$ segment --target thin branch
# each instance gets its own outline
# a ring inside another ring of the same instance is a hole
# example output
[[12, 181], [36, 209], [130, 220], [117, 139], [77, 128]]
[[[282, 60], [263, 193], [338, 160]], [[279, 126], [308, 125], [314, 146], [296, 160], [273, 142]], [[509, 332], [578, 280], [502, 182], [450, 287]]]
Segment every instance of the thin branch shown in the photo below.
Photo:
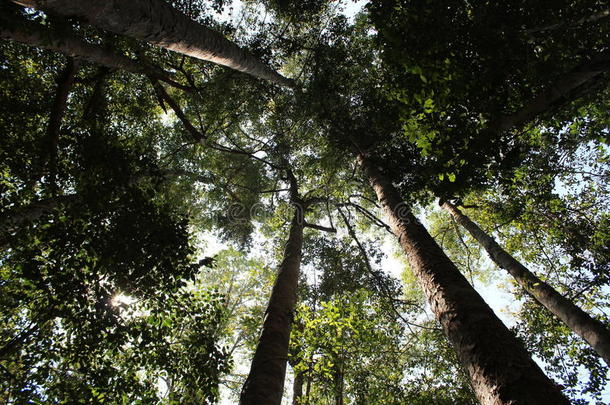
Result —
[[192, 124], [186, 116], [176, 101], [171, 97], [169, 95], [164, 88], [155, 78], [151, 77], [151, 81], [153, 86], [161, 100], [169, 105], [171, 108], [190, 134], [194, 141], [203, 144], [207, 138], [204, 133], [198, 131]]
[[434, 330], [438, 330], [438, 328], [432, 328], [410, 322], [402, 316], [395, 306], [393, 297], [386, 284], [372, 268], [371, 264], [365, 249], [359, 240], [347, 217], [346, 217], [339, 205], [337, 205], [337, 209], [345, 224], [351, 237], [355, 242], [363, 258], [364, 263], [368, 271], [375, 279], [383, 291], [384, 294], [388, 300], [393, 311], [409, 328], [412, 333], [410, 326], [414, 326], [425, 329]]
[[369, 198], [364, 195], [360, 194], [352, 194], [348, 197], [352, 198], [350, 197], [360, 198], [365, 200], [373, 204], [375, 207], [380, 208], [380, 207], [376, 200], [375, 202], [373, 199]]
[[347, 202], [349, 203], [345, 203], [346, 206], [352, 206], [355, 208], [366, 217], [370, 220], [376, 225], [384, 229], [392, 235], [395, 235], [390, 226], [376, 216], [372, 213], [363, 207], [351, 201]]
[[459, 240], [463, 246], [465, 250], [467, 255], [466, 262], [466, 267], [468, 271], [471, 283], [474, 287], [474, 282], [471, 265], [471, 254], [469, 246], [466, 244], [463, 238], [459, 228], [458, 224], [453, 216], [450, 216], [454, 227], [454, 230]]
[[303, 226], [314, 229], [325, 232], [332, 233], [337, 233], [337, 230], [334, 228], [325, 227], [320, 225], [308, 223], [306, 221]]

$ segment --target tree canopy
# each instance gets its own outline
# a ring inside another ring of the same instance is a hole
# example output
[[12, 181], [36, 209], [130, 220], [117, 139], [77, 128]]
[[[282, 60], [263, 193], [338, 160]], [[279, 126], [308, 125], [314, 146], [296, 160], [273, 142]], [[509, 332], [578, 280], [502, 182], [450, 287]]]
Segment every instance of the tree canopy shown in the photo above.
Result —
[[[603, 404], [609, 401], [610, 305], [610, 86], [610, 12], [604, 3], [592, 0], [483, 2], [420, 0], [346, 1], [214, 0], [157, 0], [143, 1], [6, 0], [0, 3], [0, 396], [3, 403], [186, 404], [497, 404]], [[543, 286], [581, 316], [565, 316], [537, 293]], [[498, 254], [528, 272], [524, 280]]]

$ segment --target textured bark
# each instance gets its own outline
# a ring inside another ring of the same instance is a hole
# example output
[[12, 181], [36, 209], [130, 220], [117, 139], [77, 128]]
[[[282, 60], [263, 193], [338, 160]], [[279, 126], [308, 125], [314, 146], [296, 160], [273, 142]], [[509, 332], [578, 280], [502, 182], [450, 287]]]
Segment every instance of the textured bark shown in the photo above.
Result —
[[218, 33], [197, 23], [162, 0], [107, 0], [103, 1], [93, 0], [12, 0], [17, 4], [43, 10], [68, 17], [79, 17], [94, 26], [114, 33], [131, 37], [186, 55], [218, 64], [258, 77], [269, 80], [281, 86], [293, 87], [295, 82], [282, 76], [250, 53], [244, 50]]
[[190, 88], [178, 84], [169, 79], [170, 75], [159, 68], [127, 57], [116, 53], [99, 45], [90, 44], [79, 38], [68, 33], [57, 31], [32, 22], [12, 14], [9, 18], [19, 18], [19, 24], [7, 24], [3, 22], [8, 16], [0, 16], [1, 27], [0, 28], [0, 38], [10, 40], [45, 49], [59, 52], [71, 57], [80, 59], [113, 69], [122, 70], [132, 73], [148, 75], [182, 89], [190, 91]]
[[293, 394], [292, 405], [302, 405], [303, 389], [304, 377], [303, 373], [299, 372], [298, 371], [295, 375], [293, 385]]
[[600, 77], [610, 69], [610, 56], [607, 52], [598, 55], [590, 61], [585, 62], [571, 71], [564, 75], [555, 83], [537, 96], [528, 103], [520, 110], [510, 115], [506, 115], [490, 123], [489, 128], [494, 131], [502, 132], [514, 127], [518, 127], [546, 112], [562, 102], [568, 101], [573, 98], [568, 96], [576, 92], [583, 86], [586, 86]]
[[531, 358], [523, 346], [498, 318], [436, 243], [403, 202], [398, 192], [388, 180], [384, 178], [373, 162], [359, 154], [358, 161], [365, 171], [385, 213], [389, 217], [391, 226], [407, 256], [410, 266], [426, 295], [432, 310], [454, 348], [460, 361], [469, 374], [476, 395], [483, 405], [537, 405], [546, 404], [565, 405], [570, 404], [556, 386], [541, 370]]
[[301, 206], [297, 206], [290, 228], [289, 236], [286, 246], [283, 260], [280, 265], [276, 281], [273, 287], [266, 312], [262, 331], [251, 366], [251, 370], [242, 390], [240, 404], [245, 405], [279, 405], [281, 402], [287, 363], [290, 334], [297, 300], [297, 290], [300, 268], [303, 237], [303, 214]]
[[456, 221], [468, 231], [483, 247], [487, 252], [492, 260], [500, 267], [508, 271], [515, 279], [519, 285], [523, 288], [537, 301], [560, 319], [573, 331], [587, 341], [610, 367], [610, 331], [600, 321], [596, 320], [539, 278], [501, 247], [491, 236], [486, 233], [476, 224], [449, 202], [443, 202], [442, 207], [450, 213]]

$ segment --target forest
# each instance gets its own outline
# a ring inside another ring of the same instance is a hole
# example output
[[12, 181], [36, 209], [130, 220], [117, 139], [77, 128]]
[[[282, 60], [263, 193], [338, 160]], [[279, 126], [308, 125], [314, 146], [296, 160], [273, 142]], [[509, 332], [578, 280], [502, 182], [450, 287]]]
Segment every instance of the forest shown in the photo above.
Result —
[[602, 0], [129, 0], [0, 0], [0, 404], [482, 405], [610, 405], [610, 7]]

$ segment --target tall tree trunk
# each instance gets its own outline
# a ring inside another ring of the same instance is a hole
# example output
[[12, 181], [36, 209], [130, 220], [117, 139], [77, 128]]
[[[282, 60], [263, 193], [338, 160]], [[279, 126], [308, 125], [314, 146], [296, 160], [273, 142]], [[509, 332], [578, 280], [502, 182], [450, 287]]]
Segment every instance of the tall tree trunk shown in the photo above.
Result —
[[186, 91], [191, 91], [189, 87], [180, 85], [170, 79], [170, 74], [155, 66], [116, 53], [99, 45], [91, 44], [67, 32], [61, 32], [24, 19], [20, 14], [4, 9], [0, 10], [6, 14], [0, 15], [0, 38], [10, 40], [37, 47], [62, 53], [68, 56], [80, 59], [113, 69], [123, 70], [132, 73], [148, 75]]
[[482, 405], [560, 404], [565, 405], [570, 404], [554, 383], [547, 377], [530, 357], [524, 347], [492, 311], [410, 211], [394, 187], [380, 172], [373, 161], [361, 154], [358, 158], [358, 162], [365, 172], [376, 194], [384, 212], [389, 217], [392, 230], [397, 236], [400, 244], [407, 256], [411, 268], [424, 291], [432, 309], [444, 332], [456, 351], [460, 361], [468, 372], [475, 392]]
[[297, 289], [300, 269], [304, 222], [303, 217], [303, 207], [297, 204], [290, 228], [289, 237], [286, 245], [283, 260], [280, 265], [276, 281], [273, 287], [266, 312], [262, 331], [251, 366], [251, 370], [242, 390], [240, 404], [245, 405], [277, 405], [281, 404], [287, 362], [290, 335], [297, 299]]
[[282, 86], [294, 87], [294, 82], [282, 76], [253, 55], [225, 38], [220, 34], [197, 23], [162, 0], [38, 0], [12, 0], [17, 4], [46, 11], [68, 17], [77, 17], [85, 20], [93, 26], [118, 34], [131, 37], [183, 54], [222, 65], [258, 77], [271, 81]]
[[442, 207], [450, 213], [456, 221], [468, 231], [481, 245], [487, 252], [492, 260], [500, 267], [508, 271], [522, 288], [526, 290], [533, 298], [564, 322], [570, 329], [587, 341], [610, 367], [610, 331], [599, 321], [593, 318], [546, 283], [540, 279], [501, 247], [496, 241], [456, 207], [449, 202], [443, 202]]
[[304, 375], [302, 372], [295, 372], [293, 387], [293, 394], [292, 405], [303, 405], [302, 402], [303, 393]]

